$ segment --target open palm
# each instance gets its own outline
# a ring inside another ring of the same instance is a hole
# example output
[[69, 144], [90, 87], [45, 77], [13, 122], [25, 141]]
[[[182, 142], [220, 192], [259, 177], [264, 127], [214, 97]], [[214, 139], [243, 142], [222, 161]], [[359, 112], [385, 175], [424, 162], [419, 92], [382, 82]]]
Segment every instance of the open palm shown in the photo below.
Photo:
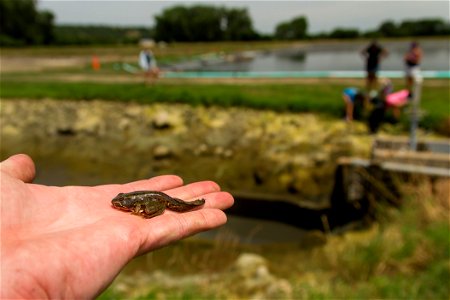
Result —
[[[221, 192], [219, 186], [213, 182], [207, 181], [184, 185], [178, 176], [162, 176], [121, 185], [105, 185], [93, 187], [70, 186], [64, 187], [54, 187], [32, 184], [30, 183], [34, 177], [34, 164], [28, 156], [16, 155], [1, 163], [1, 228], [2, 232], [1, 257], [2, 270], [1, 277], [1, 298], [21, 297], [28, 298], [93, 298], [108, 286], [128, 261], [134, 257], [190, 235], [222, 225], [226, 222], [226, 217], [222, 210], [233, 205], [233, 197], [225, 192]], [[162, 215], [151, 219], [145, 219], [111, 208], [111, 199], [120, 192], [128, 192], [137, 190], [154, 190], [163, 191], [172, 196], [186, 200], [190, 200], [201, 197], [206, 199], [205, 205], [200, 209], [180, 214], [168, 211]]]

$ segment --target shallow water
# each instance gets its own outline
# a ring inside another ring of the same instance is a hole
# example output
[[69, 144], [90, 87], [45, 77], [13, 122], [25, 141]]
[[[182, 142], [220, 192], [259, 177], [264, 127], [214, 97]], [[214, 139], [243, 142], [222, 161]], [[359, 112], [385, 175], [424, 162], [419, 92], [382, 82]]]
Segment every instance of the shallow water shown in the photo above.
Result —
[[218, 229], [212, 230], [198, 234], [196, 237], [210, 240], [225, 239], [223, 238], [233, 239], [239, 242], [239, 244], [261, 244], [284, 243], [292, 243], [299, 242], [304, 236], [306, 231], [299, 228], [278, 222], [244, 217], [238, 216], [228, 215], [228, 219], [227, 224]]

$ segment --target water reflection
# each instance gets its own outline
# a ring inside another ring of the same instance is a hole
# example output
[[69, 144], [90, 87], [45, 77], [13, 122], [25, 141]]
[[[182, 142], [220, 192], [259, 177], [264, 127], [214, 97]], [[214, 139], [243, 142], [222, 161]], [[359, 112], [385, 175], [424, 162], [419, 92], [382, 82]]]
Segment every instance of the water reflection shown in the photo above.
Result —
[[227, 237], [235, 240], [242, 244], [259, 244], [286, 243], [299, 242], [304, 238], [307, 231], [288, 225], [277, 222], [251, 218], [228, 215], [228, 220], [226, 224], [220, 228], [201, 233], [196, 236], [199, 238], [204, 238], [210, 240]]

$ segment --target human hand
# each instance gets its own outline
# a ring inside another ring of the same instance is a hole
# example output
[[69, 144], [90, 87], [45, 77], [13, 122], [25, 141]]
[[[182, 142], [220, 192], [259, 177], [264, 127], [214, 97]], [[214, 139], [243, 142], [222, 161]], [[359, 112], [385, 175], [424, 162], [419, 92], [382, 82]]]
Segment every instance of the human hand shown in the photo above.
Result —
[[[221, 211], [233, 205], [233, 197], [225, 192], [221, 192], [219, 186], [213, 182], [207, 181], [184, 185], [178, 176], [161, 176], [122, 185], [106, 185], [91, 187], [72, 186], [56, 187], [32, 184], [35, 173], [34, 162], [27, 155], [15, 155], [0, 163], [1, 195], [1, 253], [0, 298], [93, 298], [100, 293], [110, 284], [127, 262], [134, 257], [196, 233], [223, 225], [226, 221], [226, 215]], [[121, 192], [129, 192], [136, 190], [157, 190], [185, 200], [197, 198], [205, 198], [206, 202], [203, 208], [183, 213], [175, 213], [167, 210], [163, 215], [150, 219], [145, 219], [111, 208], [111, 199]]]

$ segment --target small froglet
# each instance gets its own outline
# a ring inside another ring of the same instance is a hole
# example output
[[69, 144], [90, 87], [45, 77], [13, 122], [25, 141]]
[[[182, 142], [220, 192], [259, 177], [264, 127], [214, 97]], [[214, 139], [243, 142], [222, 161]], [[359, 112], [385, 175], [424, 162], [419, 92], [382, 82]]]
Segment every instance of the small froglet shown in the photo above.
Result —
[[145, 218], [151, 218], [162, 214], [165, 210], [167, 208], [173, 211], [180, 212], [184, 212], [205, 204], [205, 199], [198, 199], [193, 201], [187, 202], [180, 199], [171, 197], [163, 192], [155, 191], [135, 191], [128, 193], [119, 193], [116, 197], [112, 199], [112, 206], [117, 209], [125, 211], [129, 211]]

